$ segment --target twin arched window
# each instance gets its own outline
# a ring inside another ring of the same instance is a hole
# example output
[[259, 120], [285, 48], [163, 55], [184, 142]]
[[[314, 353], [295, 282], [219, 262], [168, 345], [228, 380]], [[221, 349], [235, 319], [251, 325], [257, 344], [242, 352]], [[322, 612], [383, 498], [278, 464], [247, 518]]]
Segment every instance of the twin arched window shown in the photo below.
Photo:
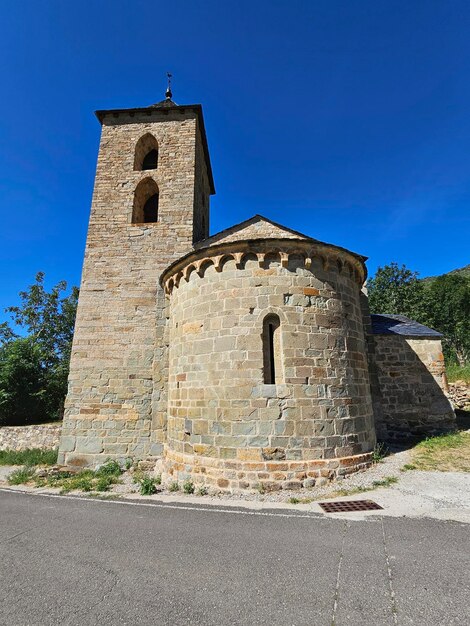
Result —
[[[140, 224], [143, 223], [154, 223], [158, 221], [159, 188], [156, 182], [151, 178], [145, 178], [139, 182], [134, 194], [134, 199], [132, 219], [132, 223]], [[158, 143], [155, 137], [151, 133], [147, 133], [138, 140], [135, 149], [134, 170], [138, 171], [155, 170], [158, 166]]]
[[263, 352], [263, 375], [265, 384], [280, 384], [282, 380], [281, 341], [280, 334], [280, 317], [274, 314], [270, 314], [264, 317], [262, 334]]

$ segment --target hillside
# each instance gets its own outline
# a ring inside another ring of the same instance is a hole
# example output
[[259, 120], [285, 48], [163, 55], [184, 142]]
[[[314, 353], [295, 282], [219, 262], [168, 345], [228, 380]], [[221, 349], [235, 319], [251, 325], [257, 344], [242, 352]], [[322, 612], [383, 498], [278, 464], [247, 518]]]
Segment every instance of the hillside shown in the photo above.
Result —
[[[469, 264], [461, 268], [453, 270], [447, 273], [442, 275], [442, 276], [449, 275], [459, 275], [464, 277], [470, 280], [470, 264]], [[425, 283], [431, 283], [435, 280], [441, 276], [430, 276], [431, 277], [427, 277], [420, 279]]]

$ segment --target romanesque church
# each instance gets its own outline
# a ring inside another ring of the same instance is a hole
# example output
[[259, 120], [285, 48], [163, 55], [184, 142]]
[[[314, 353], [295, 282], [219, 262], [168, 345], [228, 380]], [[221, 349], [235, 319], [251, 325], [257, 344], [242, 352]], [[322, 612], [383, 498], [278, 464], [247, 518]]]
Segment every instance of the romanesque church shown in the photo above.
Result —
[[369, 466], [377, 440], [399, 442], [454, 428], [455, 417], [447, 396], [440, 334], [399, 315], [369, 315], [365, 285], [367, 274], [364, 256], [291, 229], [259, 215], [214, 235], [209, 235], [210, 198], [215, 189], [201, 105], [176, 105], [169, 90], [166, 99], [150, 107], [96, 111], [102, 130], [83, 269], [59, 459], [70, 466], [91, 466], [110, 458], [154, 461], [165, 479], [192, 481], [225, 490], [293, 488], [346, 474]]

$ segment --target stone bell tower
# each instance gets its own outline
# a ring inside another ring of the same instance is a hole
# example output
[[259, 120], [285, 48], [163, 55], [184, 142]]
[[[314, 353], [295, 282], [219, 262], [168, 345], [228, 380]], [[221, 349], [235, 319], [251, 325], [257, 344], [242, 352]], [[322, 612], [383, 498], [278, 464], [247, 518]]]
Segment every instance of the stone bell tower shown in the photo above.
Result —
[[165, 298], [158, 281], [162, 271], [175, 260], [191, 250], [194, 243], [208, 237], [209, 221], [209, 196], [215, 193], [201, 105], [175, 105], [168, 87], [165, 100], [145, 108], [105, 110], [95, 112], [102, 130], [70, 367], [69, 386], [58, 461], [78, 465], [89, 465], [108, 457], [114, 458], [160, 456], [165, 438], [166, 420], [167, 340]]

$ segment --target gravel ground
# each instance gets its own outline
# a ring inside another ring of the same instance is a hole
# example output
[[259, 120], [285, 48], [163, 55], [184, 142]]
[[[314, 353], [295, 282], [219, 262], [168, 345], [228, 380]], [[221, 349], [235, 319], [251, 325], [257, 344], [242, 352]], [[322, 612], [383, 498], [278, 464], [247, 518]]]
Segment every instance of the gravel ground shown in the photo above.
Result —
[[[376, 463], [366, 471], [356, 473], [320, 487], [305, 488], [296, 490], [284, 490], [262, 493], [254, 491], [231, 493], [221, 492], [214, 489], [208, 489], [208, 495], [215, 501], [229, 501], [279, 503], [288, 502], [290, 498], [296, 498], [300, 500], [317, 500], [346, 494], [342, 492], [353, 492], [358, 489], [375, 488], [374, 482], [381, 481], [390, 477], [399, 477], [404, 474], [400, 470], [410, 459], [410, 451], [392, 452], [380, 462]], [[113, 486], [109, 493], [119, 495], [138, 494], [140, 485], [134, 482], [134, 475], [132, 471], [127, 471], [120, 477], [121, 483]], [[158, 494], [175, 496], [179, 498], [192, 497], [184, 493], [182, 489], [178, 492], [171, 492], [163, 485], [158, 487]], [[8, 475], [18, 467], [12, 466], [2, 466], [0, 470], [0, 483], [6, 483]], [[41, 488], [40, 491], [60, 492], [60, 489]], [[28, 489], [36, 490], [33, 486]], [[341, 494], [336, 493], [341, 490]]]

